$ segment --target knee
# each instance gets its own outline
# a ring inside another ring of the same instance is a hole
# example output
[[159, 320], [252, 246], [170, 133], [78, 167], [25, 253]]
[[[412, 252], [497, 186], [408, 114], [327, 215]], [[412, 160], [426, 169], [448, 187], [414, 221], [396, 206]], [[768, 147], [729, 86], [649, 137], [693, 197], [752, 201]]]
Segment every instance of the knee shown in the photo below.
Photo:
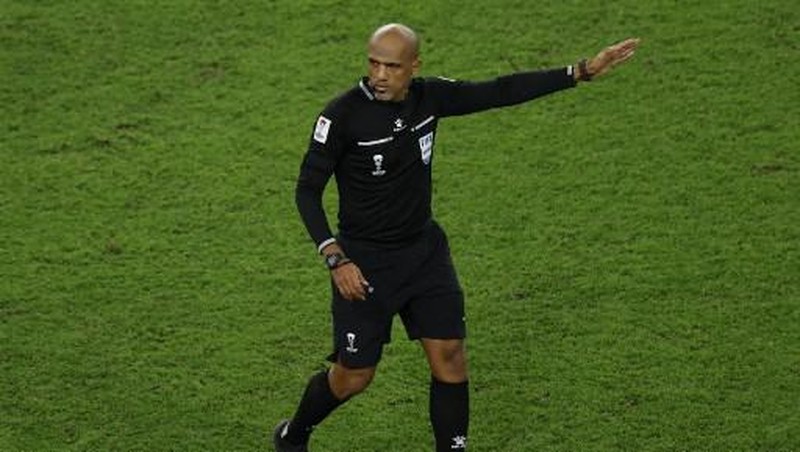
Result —
[[443, 364], [434, 375], [438, 379], [443, 382], [454, 383], [459, 383], [467, 380], [467, 365], [466, 356], [462, 347], [457, 349], [449, 350], [443, 355]]
[[437, 341], [435, 344], [430, 342], [425, 346], [432, 374], [437, 380], [448, 383], [460, 383], [468, 379], [466, 352], [463, 341]]
[[464, 346], [462, 341], [445, 344], [441, 349], [440, 354], [440, 359], [444, 362], [450, 365], [455, 366], [465, 365], [466, 360]]
[[354, 396], [364, 391], [372, 381], [375, 374], [375, 368], [350, 369], [338, 364], [334, 364], [329, 374], [329, 381], [331, 390], [337, 399], [344, 400]]

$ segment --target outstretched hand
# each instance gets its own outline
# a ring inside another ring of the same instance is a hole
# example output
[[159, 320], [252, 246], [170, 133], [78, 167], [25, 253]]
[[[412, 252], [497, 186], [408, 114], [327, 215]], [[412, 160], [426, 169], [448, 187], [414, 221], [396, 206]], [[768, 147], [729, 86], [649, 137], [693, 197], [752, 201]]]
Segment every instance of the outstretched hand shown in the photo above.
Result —
[[640, 42], [640, 38], [630, 38], [605, 48], [594, 57], [587, 62], [587, 69], [593, 79], [606, 73], [615, 66], [626, 61], [632, 57]]

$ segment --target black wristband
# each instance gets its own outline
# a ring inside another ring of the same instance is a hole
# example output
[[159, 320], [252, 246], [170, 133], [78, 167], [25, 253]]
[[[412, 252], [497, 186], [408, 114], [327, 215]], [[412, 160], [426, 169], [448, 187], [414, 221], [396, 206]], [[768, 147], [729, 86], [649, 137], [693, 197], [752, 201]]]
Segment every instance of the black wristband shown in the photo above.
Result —
[[579, 72], [580, 73], [579, 80], [583, 81], [587, 81], [587, 82], [592, 80], [592, 74], [589, 73], [587, 66], [587, 60], [585, 59], [581, 59], [578, 64]]

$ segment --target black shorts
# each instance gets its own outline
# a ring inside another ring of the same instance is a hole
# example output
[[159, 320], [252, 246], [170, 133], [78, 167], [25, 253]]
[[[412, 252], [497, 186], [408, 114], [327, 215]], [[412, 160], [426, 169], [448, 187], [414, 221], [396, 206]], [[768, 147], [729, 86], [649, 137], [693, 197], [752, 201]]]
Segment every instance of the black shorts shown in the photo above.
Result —
[[390, 342], [393, 317], [399, 313], [406, 330], [409, 339], [429, 338], [434, 339], [462, 339], [466, 336], [464, 298], [451, 258], [449, 246], [444, 231], [433, 221], [418, 240], [403, 248], [384, 250], [340, 238], [339, 242], [347, 256], [353, 260], [373, 289], [364, 301], [349, 301], [343, 298], [336, 287], [332, 285], [333, 352], [328, 358], [333, 362], [339, 361], [348, 368], [374, 367], [380, 360], [384, 343]]

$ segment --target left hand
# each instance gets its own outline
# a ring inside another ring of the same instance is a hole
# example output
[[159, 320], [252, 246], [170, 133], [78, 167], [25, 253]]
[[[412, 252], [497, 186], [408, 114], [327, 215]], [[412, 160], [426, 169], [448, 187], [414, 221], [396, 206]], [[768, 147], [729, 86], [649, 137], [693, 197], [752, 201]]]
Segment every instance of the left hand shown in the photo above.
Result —
[[640, 38], [630, 38], [605, 48], [587, 62], [587, 68], [593, 79], [606, 73], [615, 66], [626, 61], [632, 57], [640, 42]]

